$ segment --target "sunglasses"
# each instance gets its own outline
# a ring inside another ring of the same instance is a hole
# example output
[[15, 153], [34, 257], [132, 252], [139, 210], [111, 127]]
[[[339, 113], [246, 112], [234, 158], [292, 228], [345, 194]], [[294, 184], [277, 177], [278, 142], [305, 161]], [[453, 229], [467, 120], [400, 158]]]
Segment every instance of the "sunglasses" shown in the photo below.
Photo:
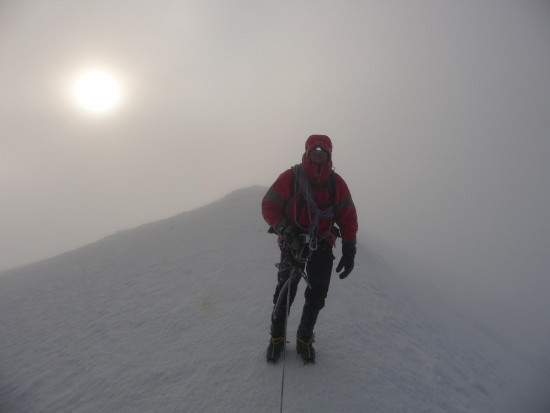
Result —
[[320, 152], [324, 152], [328, 153], [325, 149], [320, 146], [317, 146], [313, 148], [314, 151], [320, 153]]

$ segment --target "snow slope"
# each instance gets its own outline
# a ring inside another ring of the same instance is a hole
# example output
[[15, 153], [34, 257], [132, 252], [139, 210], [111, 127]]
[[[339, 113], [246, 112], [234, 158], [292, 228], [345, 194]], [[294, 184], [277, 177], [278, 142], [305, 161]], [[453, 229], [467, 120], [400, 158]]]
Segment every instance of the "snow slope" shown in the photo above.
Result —
[[[266, 188], [253, 187], [234, 192], [217, 202], [171, 218], [114, 234], [98, 242], [45, 261], [0, 273], [0, 412], [277, 412], [280, 407], [282, 365], [267, 365], [264, 360], [278, 254], [274, 236], [267, 233], [258, 208]], [[321, 312], [316, 330], [317, 364], [303, 367], [291, 345], [286, 362], [283, 411], [290, 412], [549, 412], [550, 371], [547, 359], [519, 352], [490, 328], [470, 320], [391, 273], [383, 259], [360, 244], [355, 270], [346, 281], [333, 277], [326, 308]], [[303, 282], [289, 320], [290, 336], [294, 335], [303, 299]]]

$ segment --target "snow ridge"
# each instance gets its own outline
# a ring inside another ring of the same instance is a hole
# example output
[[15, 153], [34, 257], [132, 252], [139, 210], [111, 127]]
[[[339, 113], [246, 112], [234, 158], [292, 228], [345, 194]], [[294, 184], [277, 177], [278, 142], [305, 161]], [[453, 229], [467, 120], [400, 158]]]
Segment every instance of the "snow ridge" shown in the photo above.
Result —
[[[211, 204], [164, 220], [119, 233], [57, 257], [0, 274], [0, 412], [244, 412], [271, 412], [279, 410], [281, 367], [264, 363], [278, 254], [274, 236], [268, 235], [260, 214], [260, 202], [266, 188], [256, 186], [237, 191]], [[462, 412], [549, 411], [546, 396], [532, 385], [533, 394], [524, 391], [513, 379], [502, 374], [503, 359], [532, 375], [534, 370], [490, 335], [488, 328], [466, 321], [443, 304], [427, 297], [421, 305], [408, 297], [407, 286], [389, 271], [382, 258], [360, 244], [355, 271], [345, 281], [333, 277], [326, 308], [321, 312], [316, 330], [317, 364], [303, 367], [291, 344], [287, 360], [284, 411], [347, 412]], [[297, 327], [303, 296], [303, 282], [289, 319], [290, 339]], [[539, 374], [533, 385], [549, 383], [549, 374]]]

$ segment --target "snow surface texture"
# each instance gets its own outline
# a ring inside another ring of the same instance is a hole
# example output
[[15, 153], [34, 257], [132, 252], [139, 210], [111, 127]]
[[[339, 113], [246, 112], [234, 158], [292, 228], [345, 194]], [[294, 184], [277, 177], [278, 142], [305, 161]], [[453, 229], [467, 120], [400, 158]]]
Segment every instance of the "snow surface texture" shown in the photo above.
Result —
[[[253, 187], [234, 192], [217, 202], [165, 220], [124, 231], [58, 257], [0, 274], [0, 412], [279, 412], [282, 365], [269, 365], [264, 361], [278, 256], [275, 237], [269, 234], [260, 214], [260, 202], [266, 188]], [[354, 272], [344, 281], [334, 275], [326, 307], [321, 313], [316, 327], [317, 364], [303, 367], [295, 352], [293, 340], [303, 302], [303, 281], [289, 320], [289, 346], [286, 364], [283, 411], [288, 412], [549, 412], [550, 375], [547, 361], [519, 352], [488, 327], [470, 321], [392, 273], [382, 259], [360, 244]]]

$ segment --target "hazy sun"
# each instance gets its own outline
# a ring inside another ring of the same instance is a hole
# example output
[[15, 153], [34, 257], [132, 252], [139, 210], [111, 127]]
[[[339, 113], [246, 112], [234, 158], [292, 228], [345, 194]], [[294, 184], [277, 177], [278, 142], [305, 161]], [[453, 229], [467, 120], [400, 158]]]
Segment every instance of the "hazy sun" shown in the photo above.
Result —
[[112, 76], [104, 72], [94, 71], [92, 72], [87, 72], [78, 77], [74, 84], [74, 94], [78, 103], [85, 109], [94, 112], [106, 112], [114, 108], [120, 100], [120, 86], [116, 79]]

